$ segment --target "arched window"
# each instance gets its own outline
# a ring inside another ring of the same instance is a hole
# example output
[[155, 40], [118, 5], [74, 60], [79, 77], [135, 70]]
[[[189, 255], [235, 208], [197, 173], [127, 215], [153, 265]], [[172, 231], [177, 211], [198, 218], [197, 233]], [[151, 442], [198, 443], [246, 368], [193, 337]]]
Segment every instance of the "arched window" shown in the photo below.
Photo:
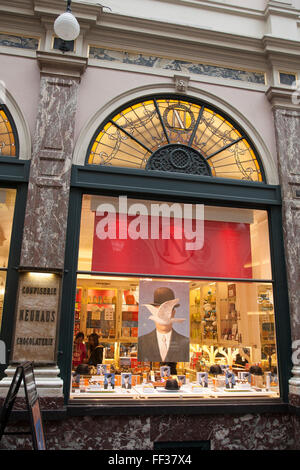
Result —
[[0, 157], [18, 157], [18, 139], [16, 130], [15, 125], [11, 116], [9, 112], [5, 106], [0, 104]]
[[208, 104], [172, 95], [160, 95], [155, 97], [151, 96], [131, 103], [111, 115], [100, 125], [95, 133], [88, 149], [86, 163], [92, 165], [115, 166], [151, 170], [177, 172], [191, 174], [260, 182], [265, 181], [263, 169], [256, 151], [250, 140], [243, 130], [227, 116]]

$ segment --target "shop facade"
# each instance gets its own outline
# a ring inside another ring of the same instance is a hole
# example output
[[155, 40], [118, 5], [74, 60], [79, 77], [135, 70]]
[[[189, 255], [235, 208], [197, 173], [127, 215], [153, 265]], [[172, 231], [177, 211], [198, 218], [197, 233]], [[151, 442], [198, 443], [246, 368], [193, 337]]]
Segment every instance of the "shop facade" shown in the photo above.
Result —
[[[213, 449], [297, 449], [299, 392], [297, 354], [299, 302], [298, 293], [299, 269], [298, 255], [299, 205], [297, 68], [297, 5], [272, 1], [251, 7], [195, 5], [175, 5], [189, 19], [190, 27], [177, 23], [170, 5], [161, 1], [161, 12], [170, 14], [170, 21], [147, 20], [146, 5], [132, 17], [113, 1], [109, 12], [96, 5], [74, 2], [73, 9], [82, 29], [72, 51], [61, 53], [54, 38], [53, 21], [61, 11], [60, 1], [47, 8], [36, 3], [33, 17], [27, 16], [29, 35], [22, 34], [17, 22], [9, 31], [11, 12], [6, 10], [0, 39], [2, 94], [1, 111], [1, 210], [3, 214], [3, 246], [0, 272], [3, 279], [1, 339], [5, 348], [0, 391], [4, 398], [17, 363], [33, 359], [49, 449], [150, 449], [176, 442], [186, 445], [206, 445]], [[214, 31], [193, 25], [195, 12], [206, 15], [207, 27], [224, 17], [223, 29]], [[9, 437], [1, 442], [7, 448], [30, 446], [29, 442]], [[97, 360], [90, 359], [95, 347], [88, 342], [91, 335], [97, 338], [101, 352]], [[22, 426], [24, 399], [18, 399], [17, 426]], [[80, 357], [76, 334], [83, 333], [84, 357]], [[239, 25], [240, 17], [253, 34], [245, 37]], [[22, 84], [15, 72], [22, 69]], [[19, 21], [25, 14], [20, 5]]]

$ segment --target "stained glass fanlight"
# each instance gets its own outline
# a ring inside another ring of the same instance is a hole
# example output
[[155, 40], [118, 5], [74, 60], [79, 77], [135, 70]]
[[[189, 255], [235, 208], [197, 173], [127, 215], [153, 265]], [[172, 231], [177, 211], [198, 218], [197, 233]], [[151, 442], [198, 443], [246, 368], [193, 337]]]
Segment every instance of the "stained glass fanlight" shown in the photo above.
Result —
[[131, 104], [110, 117], [96, 132], [88, 150], [87, 163], [93, 165], [115, 166], [151, 170], [176, 172], [260, 182], [264, 180], [263, 171], [256, 152], [244, 132], [228, 118], [208, 105], [196, 103], [183, 98], [169, 97], [150, 97], [142, 101]]
[[0, 105], [0, 156], [7, 157], [15, 157], [17, 154], [17, 150], [16, 139], [17, 141], [16, 133], [14, 130], [12, 120], [8, 113], [3, 106]]

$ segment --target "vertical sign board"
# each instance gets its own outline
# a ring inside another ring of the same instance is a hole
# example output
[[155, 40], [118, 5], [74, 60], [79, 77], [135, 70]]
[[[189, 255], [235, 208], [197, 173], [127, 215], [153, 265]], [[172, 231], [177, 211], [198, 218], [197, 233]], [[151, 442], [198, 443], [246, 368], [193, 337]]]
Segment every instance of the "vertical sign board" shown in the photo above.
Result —
[[6, 433], [4, 431], [8, 421], [14, 402], [19, 390], [21, 383], [23, 379], [23, 370], [21, 366], [17, 366], [16, 370], [11, 383], [6, 398], [2, 407], [0, 425], [0, 441], [2, 437], [2, 435]]
[[30, 417], [32, 433], [34, 448], [37, 450], [45, 450], [46, 448], [41, 415], [38, 396], [35, 381], [32, 363], [27, 362], [23, 367], [23, 375], [25, 391], [26, 399]]
[[56, 344], [58, 320], [58, 312], [60, 296], [60, 275], [49, 273], [37, 273], [28, 272], [20, 274], [17, 304], [12, 360], [13, 363], [20, 363], [26, 361], [33, 361], [37, 364], [48, 364], [55, 363], [56, 359]]
[[[46, 450], [45, 438], [43, 428], [43, 423], [40, 410], [39, 399], [37, 392], [33, 369], [33, 365], [31, 362], [27, 362], [17, 367], [4, 403], [2, 409], [0, 424], [0, 440], [4, 434], [32, 434], [33, 446], [35, 450]], [[22, 381], [24, 385], [27, 409], [29, 413], [30, 419], [31, 432], [5, 432], [6, 427], [16, 398]]]

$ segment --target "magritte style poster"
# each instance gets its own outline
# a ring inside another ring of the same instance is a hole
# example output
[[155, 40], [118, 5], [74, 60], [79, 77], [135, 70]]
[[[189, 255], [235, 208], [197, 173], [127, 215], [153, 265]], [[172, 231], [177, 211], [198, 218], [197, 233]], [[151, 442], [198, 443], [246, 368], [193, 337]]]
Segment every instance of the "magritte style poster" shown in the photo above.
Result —
[[138, 340], [138, 361], [165, 362], [189, 362], [189, 282], [145, 281], [141, 280], [139, 286], [139, 317]]

